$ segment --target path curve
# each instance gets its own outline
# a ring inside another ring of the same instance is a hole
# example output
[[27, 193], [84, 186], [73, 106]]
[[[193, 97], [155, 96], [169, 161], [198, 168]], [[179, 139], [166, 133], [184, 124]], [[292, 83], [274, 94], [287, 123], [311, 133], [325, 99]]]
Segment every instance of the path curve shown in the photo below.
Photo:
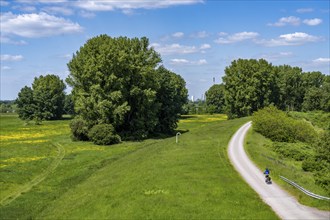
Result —
[[29, 191], [32, 187], [38, 184], [44, 180], [51, 172], [55, 170], [65, 156], [65, 150], [63, 146], [58, 143], [54, 145], [58, 148], [57, 149], [58, 153], [56, 157], [53, 162], [49, 165], [45, 171], [30, 181], [23, 185], [19, 188], [8, 195], [1, 200], [0, 203], [2, 206], [7, 205], [24, 193]]
[[258, 193], [265, 203], [269, 205], [281, 219], [330, 219], [330, 212], [317, 210], [317, 209], [305, 206], [298, 203], [296, 199], [285, 191], [280, 188], [276, 183], [269, 185], [264, 182], [264, 177], [263, 172], [256, 167], [251, 161], [248, 157], [244, 149], [244, 139], [246, 134], [248, 130], [251, 126], [251, 122], [248, 122], [241, 127], [233, 136], [229, 143], [228, 150], [228, 154], [231, 161], [235, 168], [249, 185]]

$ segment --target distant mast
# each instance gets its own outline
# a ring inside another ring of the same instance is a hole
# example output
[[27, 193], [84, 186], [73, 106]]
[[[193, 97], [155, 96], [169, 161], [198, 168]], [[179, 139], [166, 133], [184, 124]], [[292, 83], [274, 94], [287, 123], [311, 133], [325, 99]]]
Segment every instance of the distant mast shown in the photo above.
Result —
[[215, 77], [213, 77], [213, 84], [215, 84]]

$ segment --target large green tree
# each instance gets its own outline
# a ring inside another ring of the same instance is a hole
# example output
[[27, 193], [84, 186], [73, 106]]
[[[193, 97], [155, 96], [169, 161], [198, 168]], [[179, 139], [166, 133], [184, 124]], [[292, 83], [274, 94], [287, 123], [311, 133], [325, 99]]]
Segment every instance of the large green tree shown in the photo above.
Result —
[[32, 85], [33, 91], [33, 97], [37, 107], [37, 111], [41, 113], [43, 118], [47, 120], [54, 120], [61, 119], [64, 112], [65, 91], [64, 91], [66, 87], [63, 81], [57, 75], [49, 74], [45, 76], [36, 77]]
[[50, 120], [60, 119], [62, 117], [64, 105], [65, 93], [64, 94], [65, 84], [59, 77], [55, 75], [47, 75], [35, 78], [31, 88], [26, 86], [19, 92], [17, 100], [16, 99], [17, 104], [19, 117], [24, 120], [35, 120], [38, 122], [45, 119]]
[[225, 88], [223, 84], [216, 84], [212, 86], [211, 86], [207, 92], [205, 93], [206, 99], [207, 108], [209, 113], [224, 113], [225, 109]]
[[255, 111], [277, 101], [277, 96], [274, 95], [278, 89], [275, 81], [275, 74], [273, 74], [274, 69], [272, 67], [267, 61], [262, 59], [258, 60], [250, 59], [251, 60], [239, 59], [233, 61], [230, 66], [225, 68], [225, 76], [222, 78], [225, 86], [225, 96], [227, 111], [230, 118], [239, 117], [250, 115]]
[[23, 120], [32, 120], [37, 117], [36, 116], [35, 114], [36, 112], [36, 106], [35, 102], [33, 98], [33, 91], [30, 87], [26, 86], [22, 88], [18, 94], [18, 98], [16, 100], [18, 111], [19, 118]]
[[123, 138], [144, 138], [159, 128], [160, 119], [158, 115], [162, 107], [162, 103], [158, 100], [163, 100], [161, 93], [162, 86], [162, 71], [157, 70], [161, 60], [160, 56], [154, 49], [149, 47], [149, 42], [147, 38], [136, 38], [130, 39], [126, 37], [113, 38], [106, 35], [100, 35], [89, 40], [76, 53], [68, 64], [70, 74], [67, 80], [68, 84], [72, 86], [72, 93], [76, 112], [86, 123], [89, 129], [98, 124], [112, 124], [116, 132], [120, 133]]
[[186, 83], [182, 77], [168, 70], [161, 66], [157, 71], [158, 74], [160, 87], [157, 93], [157, 102], [161, 104], [160, 109], [158, 116], [159, 122], [156, 131], [163, 133], [170, 133], [177, 127], [177, 123], [179, 118], [179, 114], [183, 111], [183, 106], [188, 102], [187, 98], [188, 94], [188, 90], [186, 88]]

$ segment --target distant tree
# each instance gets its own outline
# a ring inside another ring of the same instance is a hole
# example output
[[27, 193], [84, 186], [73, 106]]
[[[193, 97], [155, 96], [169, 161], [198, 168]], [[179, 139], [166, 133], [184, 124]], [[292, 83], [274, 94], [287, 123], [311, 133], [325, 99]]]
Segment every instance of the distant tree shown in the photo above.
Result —
[[18, 97], [16, 101], [18, 110], [19, 117], [24, 120], [34, 120], [38, 123], [42, 120], [46, 119], [47, 120], [60, 119], [63, 113], [64, 101], [65, 94], [64, 93], [65, 85], [61, 79], [57, 76], [53, 75], [47, 75], [35, 78], [31, 88], [26, 86], [19, 91]]
[[28, 120], [32, 120], [36, 118], [36, 104], [33, 97], [33, 91], [30, 87], [26, 86], [22, 88], [18, 94], [18, 97], [16, 101], [18, 109], [18, 114], [20, 119], [28, 121]]
[[276, 71], [278, 75], [278, 85], [280, 89], [280, 95], [278, 107], [283, 110], [294, 110], [299, 111], [301, 110], [305, 92], [304, 83], [303, 79], [302, 78], [302, 69], [297, 67], [292, 67], [288, 65], [282, 65], [284, 66], [280, 66], [276, 67]]
[[309, 88], [305, 94], [303, 103], [302, 108], [303, 111], [307, 111], [320, 110], [321, 108], [321, 102], [324, 94], [323, 93], [322, 88], [312, 87], [310, 88]]
[[168, 70], [162, 66], [157, 69], [158, 74], [160, 87], [157, 93], [157, 102], [161, 103], [160, 110], [158, 114], [158, 118], [159, 122], [156, 129], [157, 132], [166, 133], [171, 133], [177, 126], [177, 121], [178, 123], [180, 113], [183, 111], [183, 107], [188, 101], [187, 99], [188, 93], [184, 79], [180, 76]]
[[39, 112], [42, 118], [42, 119], [51, 120], [61, 119], [64, 111], [64, 105], [65, 95], [64, 91], [66, 87], [64, 83], [58, 76], [54, 75], [47, 75], [45, 76], [36, 77], [32, 85], [33, 91], [33, 98], [36, 104], [37, 108], [37, 112]]
[[212, 86], [211, 86], [207, 92], [205, 94], [206, 98], [206, 102], [207, 108], [209, 113], [224, 113], [225, 109], [225, 88], [223, 84], [216, 84]]

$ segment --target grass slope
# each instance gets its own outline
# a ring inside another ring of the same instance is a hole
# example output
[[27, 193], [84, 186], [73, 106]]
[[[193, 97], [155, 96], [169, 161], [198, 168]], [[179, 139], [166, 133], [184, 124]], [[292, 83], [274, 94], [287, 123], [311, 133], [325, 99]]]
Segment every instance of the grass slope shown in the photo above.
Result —
[[316, 185], [312, 173], [308, 172], [304, 172], [301, 167], [301, 162], [292, 160], [294, 159], [285, 158], [273, 151], [271, 147], [272, 141], [266, 138], [260, 134], [250, 129], [247, 136], [245, 145], [247, 152], [250, 157], [256, 164], [260, 169], [264, 169], [267, 167], [270, 169], [272, 178], [276, 181], [276, 183], [296, 197], [300, 203], [309, 206], [324, 210], [330, 210], [330, 201], [318, 200], [310, 197], [306, 195], [294, 187], [290, 185], [284, 181], [279, 177], [281, 175], [295, 182], [306, 189], [314, 193], [325, 196], [328, 196], [325, 191], [320, 186]]
[[[35, 143], [27, 146], [49, 149], [43, 153], [32, 150], [25, 150], [25, 154], [19, 158], [32, 158], [37, 154], [44, 159], [20, 163], [16, 162], [11, 164], [4, 162], [17, 157], [23, 145], [16, 146], [18, 141], [25, 141], [23, 132], [19, 139], [16, 131], [25, 127], [15, 117], [5, 123], [1, 117], [1, 138], [16, 135], [18, 139], [8, 139], [5, 146], [1, 146], [1, 160], [3, 165], [7, 165], [0, 169], [1, 173], [1, 191], [6, 188], [5, 195], [19, 186], [32, 180], [50, 166], [57, 157], [57, 149], [50, 144], [61, 144], [65, 149], [65, 156], [55, 170], [48, 174], [45, 179], [25, 193], [6, 205], [2, 205], [0, 211], [0, 219], [24, 219], [28, 218], [39, 219], [190, 219], [277, 219], [277, 217], [248, 186], [234, 170], [227, 157], [227, 144], [232, 135], [247, 119], [224, 121], [224, 117], [220, 115], [215, 116], [187, 117], [179, 123], [179, 128], [182, 134], [179, 138], [179, 143], [175, 144], [175, 137], [163, 139], [151, 139], [140, 142], [126, 142], [111, 147], [95, 146], [90, 143], [72, 142], [69, 138], [67, 126], [69, 121], [51, 122], [46, 122], [41, 126], [30, 125], [33, 134], [41, 132], [42, 128], [55, 126], [56, 129], [45, 130], [44, 137], [48, 142]], [[20, 167], [32, 177], [26, 179], [17, 175], [14, 170]], [[51, 136], [53, 131], [58, 131], [57, 135]]]

